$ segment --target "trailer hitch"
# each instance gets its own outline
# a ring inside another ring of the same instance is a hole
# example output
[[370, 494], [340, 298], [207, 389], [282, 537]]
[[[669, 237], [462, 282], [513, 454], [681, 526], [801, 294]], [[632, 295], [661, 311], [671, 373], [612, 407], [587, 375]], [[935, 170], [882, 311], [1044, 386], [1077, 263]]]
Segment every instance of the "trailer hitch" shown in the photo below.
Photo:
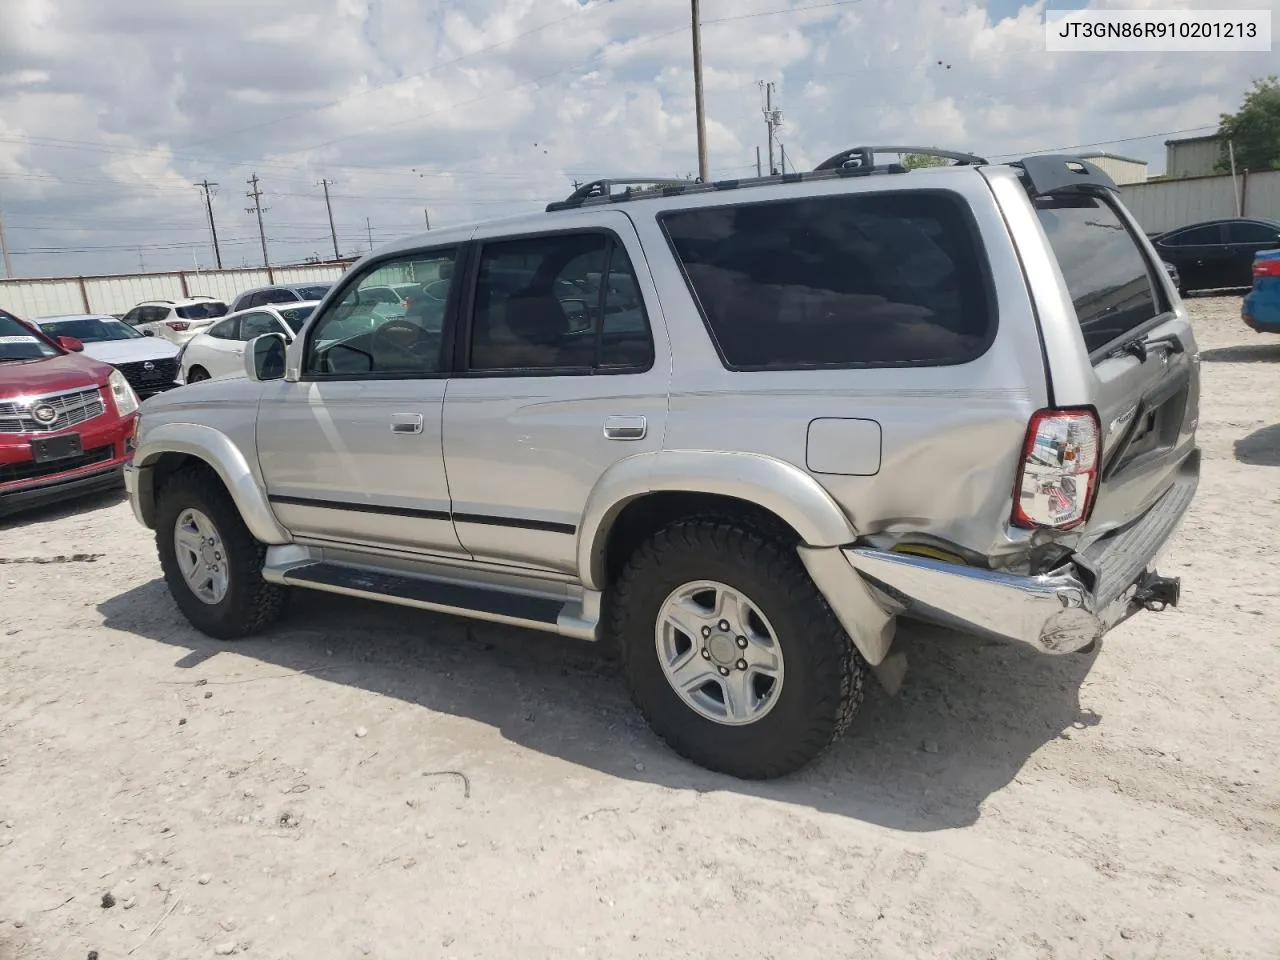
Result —
[[1148, 572], [1139, 582], [1134, 597], [1134, 602], [1141, 604], [1146, 610], [1160, 612], [1171, 606], [1177, 606], [1180, 595], [1180, 577], [1165, 577], [1158, 574]]

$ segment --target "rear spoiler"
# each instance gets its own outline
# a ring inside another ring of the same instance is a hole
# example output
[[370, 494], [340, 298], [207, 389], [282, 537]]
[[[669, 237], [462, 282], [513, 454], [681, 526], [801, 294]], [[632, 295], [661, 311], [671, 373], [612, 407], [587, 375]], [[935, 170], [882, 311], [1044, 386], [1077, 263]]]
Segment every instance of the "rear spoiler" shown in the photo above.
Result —
[[1118, 187], [1109, 175], [1096, 165], [1086, 160], [1066, 155], [1044, 155], [1024, 158], [1009, 165], [1022, 170], [1022, 177], [1034, 195], [1049, 196], [1055, 195], [1096, 193], [1100, 190], [1118, 191]]

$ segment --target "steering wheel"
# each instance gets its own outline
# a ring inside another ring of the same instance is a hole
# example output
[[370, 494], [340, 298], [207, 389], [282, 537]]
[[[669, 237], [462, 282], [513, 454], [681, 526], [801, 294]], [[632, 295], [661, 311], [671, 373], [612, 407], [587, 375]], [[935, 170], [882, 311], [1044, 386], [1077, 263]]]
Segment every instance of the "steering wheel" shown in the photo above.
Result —
[[370, 349], [375, 355], [389, 353], [409, 357], [419, 361], [438, 357], [440, 346], [440, 336], [429, 332], [417, 324], [402, 318], [396, 318], [384, 323], [373, 331], [370, 341]]

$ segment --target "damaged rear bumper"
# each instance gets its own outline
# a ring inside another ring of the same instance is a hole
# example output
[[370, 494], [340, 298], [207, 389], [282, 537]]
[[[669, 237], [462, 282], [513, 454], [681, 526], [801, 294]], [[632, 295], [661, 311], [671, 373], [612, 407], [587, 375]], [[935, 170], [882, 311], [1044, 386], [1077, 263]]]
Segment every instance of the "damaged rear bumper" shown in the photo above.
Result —
[[1178, 603], [1178, 580], [1161, 577], [1152, 570], [1154, 559], [1176, 529], [1193, 498], [1198, 482], [1198, 463], [1183, 471], [1168, 491], [1135, 523], [1094, 543], [1054, 571], [1039, 576], [1020, 576], [1000, 571], [965, 566], [914, 555], [857, 547], [843, 548], [843, 554], [887, 613], [914, 617], [967, 632], [1030, 645], [1043, 653], [1060, 654], [1083, 650], [1133, 613], [1145, 608], [1159, 609]]

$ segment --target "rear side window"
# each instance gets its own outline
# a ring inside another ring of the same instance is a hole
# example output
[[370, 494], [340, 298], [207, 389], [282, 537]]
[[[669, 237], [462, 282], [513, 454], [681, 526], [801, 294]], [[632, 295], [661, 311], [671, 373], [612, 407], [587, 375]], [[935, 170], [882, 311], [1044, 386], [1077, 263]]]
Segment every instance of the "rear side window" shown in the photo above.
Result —
[[1162, 313], [1148, 265], [1134, 237], [1108, 202], [1093, 196], [1038, 197], [1034, 202], [1038, 216], [1056, 256], [1074, 306], [1090, 354]]
[[664, 213], [660, 220], [726, 365], [737, 370], [956, 364], [974, 359], [988, 348], [995, 334], [994, 302], [985, 255], [969, 212], [960, 197], [944, 191], [905, 191], [857, 195], [829, 196]]
[[213, 325], [206, 331], [207, 335], [218, 339], [231, 340], [238, 339], [238, 334], [241, 318], [237, 316], [226, 319]]

